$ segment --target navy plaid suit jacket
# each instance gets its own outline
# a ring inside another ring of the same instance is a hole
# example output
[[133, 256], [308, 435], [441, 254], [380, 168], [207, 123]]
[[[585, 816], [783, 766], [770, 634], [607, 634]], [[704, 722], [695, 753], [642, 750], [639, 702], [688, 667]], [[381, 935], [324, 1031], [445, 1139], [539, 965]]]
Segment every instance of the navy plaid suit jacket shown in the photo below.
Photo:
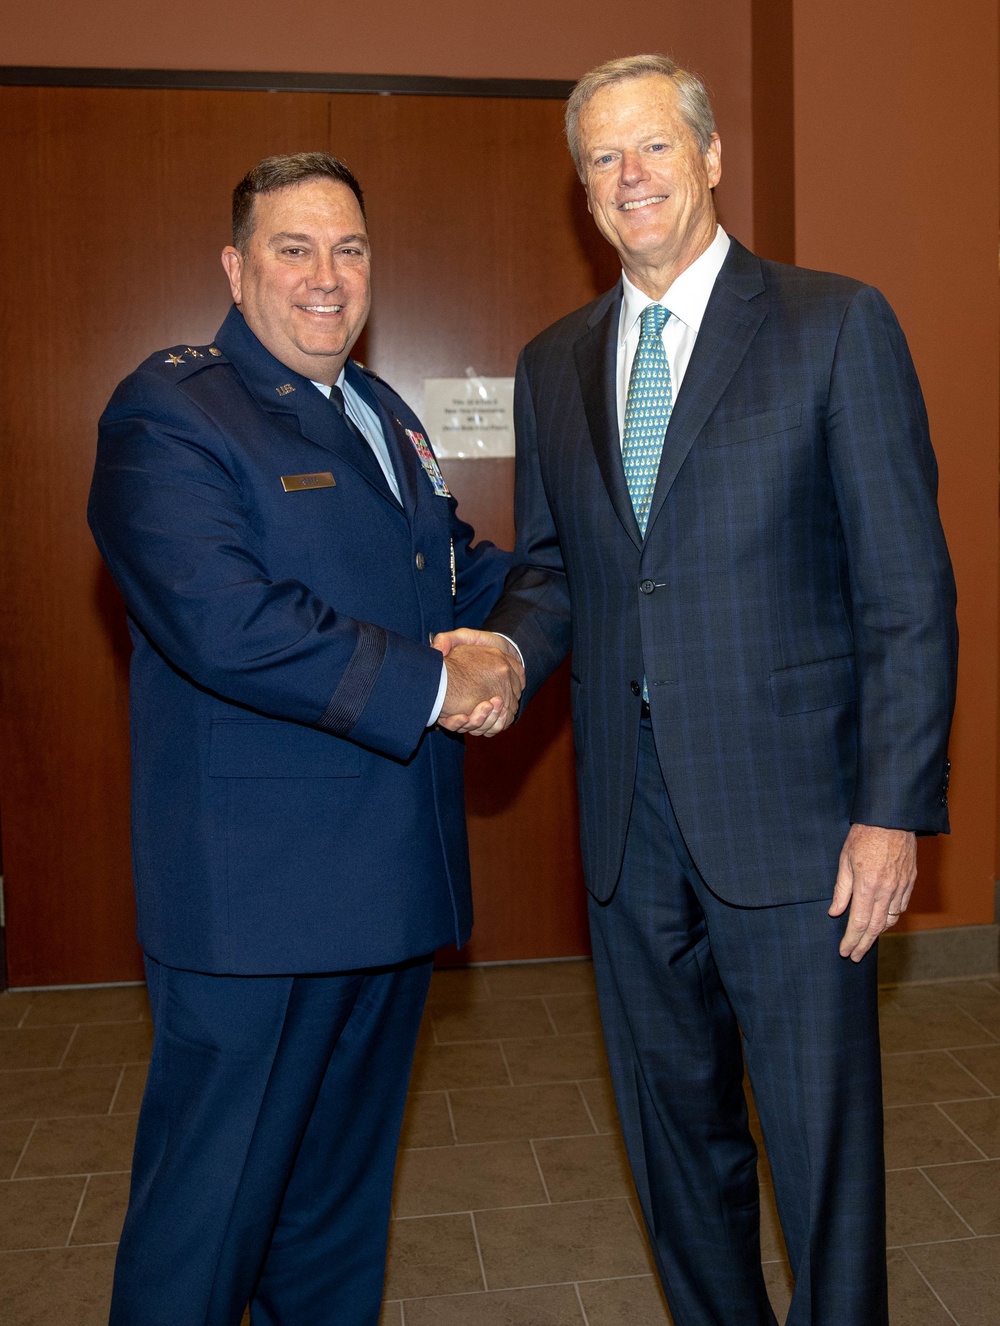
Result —
[[517, 453], [515, 566], [487, 625], [514, 638], [525, 657], [529, 696], [572, 649], [572, 698], [585, 872], [594, 896], [608, 898], [618, 879], [632, 797], [640, 716], [640, 681], [646, 675], [658, 751], [679, 825], [706, 883], [725, 900], [750, 906], [828, 897], [850, 822], [934, 833], [947, 831], [947, 742], [954, 701], [957, 654], [954, 580], [936, 505], [937, 473], [920, 389], [901, 329], [880, 292], [853, 280], [760, 260], [734, 240], [716, 284], [670, 421], [645, 539], [638, 533], [622, 470], [614, 381], [621, 287], [554, 324], [524, 348], [516, 386]]

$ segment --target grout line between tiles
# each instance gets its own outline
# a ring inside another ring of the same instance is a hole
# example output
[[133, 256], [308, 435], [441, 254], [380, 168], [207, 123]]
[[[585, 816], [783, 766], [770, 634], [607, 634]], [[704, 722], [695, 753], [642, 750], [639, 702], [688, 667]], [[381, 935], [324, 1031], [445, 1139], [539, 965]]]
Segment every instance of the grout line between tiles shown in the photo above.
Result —
[[11, 1179], [15, 1178], [18, 1170], [34, 1134], [39, 1121], [37, 1119], [32, 1121], [32, 1126], [30, 1130], [16, 1162], [11, 1173]]
[[406, 1301], [414, 1302], [434, 1298], [443, 1298], [456, 1299], [460, 1297], [470, 1298], [484, 1292], [491, 1295], [503, 1293], [518, 1293], [528, 1289], [571, 1287], [575, 1284], [602, 1284], [612, 1281], [616, 1282], [635, 1281], [653, 1278], [649, 1270], [629, 1275], [599, 1277], [592, 1280], [570, 1281], [545, 1281], [525, 1285], [503, 1286], [493, 1290], [469, 1290], [421, 1295], [411, 1295]]
[[58, 1064], [56, 1067], [61, 1070], [65, 1065], [66, 1058], [72, 1045], [77, 1037], [79, 1030], [79, 1023], [73, 1027], [72, 1032]]
[[548, 1002], [548, 997], [541, 997], [542, 1006], [544, 1007], [549, 1023], [552, 1028], [552, 1033], [555, 1037], [559, 1035], [559, 1030], [557, 1026]]
[[552, 1204], [552, 1200], [540, 1161], [535, 1146], [535, 1139], [529, 1139], [529, 1143], [545, 1196], [547, 1203]]
[[476, 1220], [473, 1212], [469, 1211], [468, 1214], [471, 1222], [481, 1274], [483, 1287], [484, 1291], [489, 1291], [489, 1287], [486, 1276], [485, 1267]]
[[938, 1302], [951, 1321], [957, 1326], [961, 1326], [957, 1319], [952, 1313], [933, 1285], [917, 1264], [904, 1248], [903, 1254], [917, 1272], [921, 1279]]
[[92, 1175], [88, 1174], [83, 1185], [74, 1215], [64, 1246], [68, 1248], [71, 1244], [72, 1237], [75, 1231], [91, 1181]]
[[20, 1029], [24, 1026], [24, 1022], [33, 1006], [34, 1000], [30, 999], [25, 1008], [20, 1020], [18, 1021], [16, 1029]]
[[445, 1090], [444, 1094], [453, 1140], [453, 1145], [458, 1145], [458, 1140], [456, 1123], [449, 1091]]
[[[949, 1199], [945, 1193], [936, 1185], [930, 1175], [925, 1173], [921, 1167], [919, 1172], [923, 1173], [926, 1180], [938, 1194], [946, 1204], [958, 1217], [974, 1236], [976, 1236], [976, 1231]], [[982, 1163], [980, 1162], [968, 1162], [971, 1163]]]
[[[2, 1256], [14, 1256], [26, 1253], [61, 1251], [64, 1250], [58, 1246], [48, 1245], [41, 1246], [3, 1250]], [[118, 1240], [111, 1241], [90, 1243], [82, 1243], [74, 1245], [74, 1249], [101, 1247], [118, 1247]]]
[[952, 1060], [980, 1086], [982, 1087], [988, 1098], [993, 1098], [996, 1094], [987, 1087], [976, 1074], [959, 1060], [951, 1049], [945, 1051]]
[[502, 1061], [509, 1080], [508, 1083], [511, 1086], [517, 1085], [514, 1081], [513, 1074], [511, 1070], [502, 1039], [495, 1041], [498, 1046]]
[[589, 1322], [589, 1318], [584, 1305], [578, 1282], [574, 1282], [573, 1288], [574, 1288], [584, 1324], [584, 1326], [590, 1326]]
[[982, 1158], [986, 1160], [995, 1159], [986, 1154], [984, 1150], [974, 1141], [958, 1123], [947, 1114], [941, 1106], [937, 1105], [934, 1107], [938, 1109], [942, 1116], [950, 1122], [956, 1129], [979, 1153]]
[[113, 1113], [115, 1104], [120, 1093], [121, 1087], [124, 1080], [126, 1070], [125, 1066], [122, 1066], [108, 1109], [106, 1112], [110, 1117]]
[[585, 1094], [582, 1088], [581, 1081], [577, 1080], [575, 1083], [586, 1113], [590, 1121], [595, 1133], [600, 1134], [600, 1130], [597, 1125], [597, 1123]]

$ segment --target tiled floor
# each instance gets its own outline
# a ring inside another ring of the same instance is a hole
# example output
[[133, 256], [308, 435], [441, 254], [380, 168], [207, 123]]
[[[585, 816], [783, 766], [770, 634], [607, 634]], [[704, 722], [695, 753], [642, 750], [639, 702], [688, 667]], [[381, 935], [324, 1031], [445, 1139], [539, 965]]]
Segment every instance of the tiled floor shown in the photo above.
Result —
[[[437, 973], [421, 1036], [398, 1169], [384, 1326], [651, 1326], [669, 1321], [653, 1279], [616, 1128], [600, 1040], [590, 964], [577, 962]], [[151, 1037], [143, 990], [0, 995], [0, 1320], [9, 1326], [104, 1326], [115, 1246], [125, 1201], [130, 1150]], [[982, 980], [886, 989], [883, 993], [892, 1326], [1000, 1326], [1000, 980]], [[788, 1296], [788, 1277], [763, 1161], [765, 1274], [780, 1317]]]

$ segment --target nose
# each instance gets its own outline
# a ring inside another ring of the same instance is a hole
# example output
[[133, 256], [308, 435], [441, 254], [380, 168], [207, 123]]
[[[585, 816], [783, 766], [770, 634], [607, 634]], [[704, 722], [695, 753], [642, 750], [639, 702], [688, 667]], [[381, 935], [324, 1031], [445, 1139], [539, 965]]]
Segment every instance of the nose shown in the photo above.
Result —
[[636, 186], [648, 178], [640, 152], [627, 150], [622, 153], [620, 172], [620, 181], [623, 186], [631, 188]]
[[339, 270], [335, 255], [328, 253], [318, 253], [311, 276], [311, 284], [325, 291], [329, 291], [336, 288], [339, 283]]

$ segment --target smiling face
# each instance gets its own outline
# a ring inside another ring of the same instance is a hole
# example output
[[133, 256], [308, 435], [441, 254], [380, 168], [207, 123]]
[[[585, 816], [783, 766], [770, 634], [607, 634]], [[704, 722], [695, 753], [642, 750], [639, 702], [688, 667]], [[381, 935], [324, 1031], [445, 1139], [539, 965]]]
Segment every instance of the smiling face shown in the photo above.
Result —
[[712, 190], [721, 178], [721, 148], [716, 134], [703, 155], [692, 130], [683, 117], [676, 88], [670, 77], [653, 73], [603, 87], [581, 108], [577, 128], [588, 206], [600, 231], [615, 248], [630, 279], [651, 298], [659, 299], [675, 278], [709, 246], [717, 230]]
[[256, 197], [254, 207], [254, 229], [244, 253], [228, 246], [221, 255], [235, 301], [258, 340], [281, 362], [309, 379], [333, 385], [367, 319], [370, 307], [370, 253], [365, 222], [356, 197], [347, 185], [325, 177], [317, 177]]

